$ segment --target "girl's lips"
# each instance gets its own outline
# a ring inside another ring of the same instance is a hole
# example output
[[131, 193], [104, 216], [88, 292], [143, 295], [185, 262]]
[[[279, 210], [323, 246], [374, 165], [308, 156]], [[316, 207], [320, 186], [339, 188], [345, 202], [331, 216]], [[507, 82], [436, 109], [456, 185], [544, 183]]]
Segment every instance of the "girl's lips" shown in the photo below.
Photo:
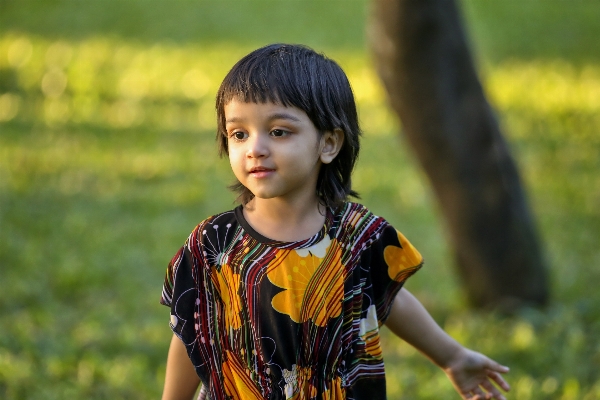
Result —
[[251, 176], [255, 178], [263, 178], [267, 177], [273, 173], [275, 169], [259, 168], [255, 168], [257, 169], [252, 169], [250, 172], [250, 176]]

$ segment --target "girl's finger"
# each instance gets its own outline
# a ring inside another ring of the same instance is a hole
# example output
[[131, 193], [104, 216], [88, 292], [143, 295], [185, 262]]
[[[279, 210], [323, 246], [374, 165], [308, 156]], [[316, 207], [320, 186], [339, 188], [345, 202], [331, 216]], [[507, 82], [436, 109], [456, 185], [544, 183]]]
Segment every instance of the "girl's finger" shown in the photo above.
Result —
[[498, 372], [488, 370], [488, 371], [487, 375], [505, 391], [509, 391], [510, 390], [510, 386]]
[[502, 394], [499, 391], [492, 383], [486, 380], [486, 381], [482, 382], [481, 386], [487, 391], [487, 395], [486, 399], [499, 399], [503, 398]]
[[488, 358], [486, 368], [495, 371], [502, 373], [508, 373], [510, 369], [507, 367], [500, 364], [493, 360]]

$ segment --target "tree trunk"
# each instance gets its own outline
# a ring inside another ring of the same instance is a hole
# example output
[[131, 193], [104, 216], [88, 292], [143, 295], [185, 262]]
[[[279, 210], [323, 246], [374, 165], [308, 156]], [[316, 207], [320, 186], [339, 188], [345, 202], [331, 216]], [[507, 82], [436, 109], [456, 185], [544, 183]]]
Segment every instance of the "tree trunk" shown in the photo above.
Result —
[[543, 305], [548, 300], [547, 273], [534, 225], [516, 167], [492, 110], [485, 97], [471, 57], [455, 0], [373, 0], [373, 16], [369, 29], [370, 44], [392, 107], [399, 116], [408, 139], [431, 182], [446, 220], [459, 271], [472, 305], [478, 307], [498, 307], [504, 310], [511, 310], [524, 304]]

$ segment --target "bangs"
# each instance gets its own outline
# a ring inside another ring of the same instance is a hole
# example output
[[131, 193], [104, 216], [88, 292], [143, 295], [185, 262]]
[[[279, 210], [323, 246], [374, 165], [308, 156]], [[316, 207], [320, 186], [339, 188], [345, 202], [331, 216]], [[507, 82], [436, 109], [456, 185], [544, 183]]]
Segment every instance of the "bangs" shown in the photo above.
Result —
[[295, 54], [286, 50], [286, 45], [273, 49], [263, 49], [270, 54], [255, 54], [251, 57], [241, 59], [233, 68], [235, 73], [230, 74], [224, 79], [217, 97], [217, 104], [223, 106], [235, 99], [243, 102], [264, 103], [270, 102], [282, 105], [287, 107], [292, 106], [308, 111], [310, 103], [307, 97], [307, 92], [310, 92], [310, 77], [308, 65]]

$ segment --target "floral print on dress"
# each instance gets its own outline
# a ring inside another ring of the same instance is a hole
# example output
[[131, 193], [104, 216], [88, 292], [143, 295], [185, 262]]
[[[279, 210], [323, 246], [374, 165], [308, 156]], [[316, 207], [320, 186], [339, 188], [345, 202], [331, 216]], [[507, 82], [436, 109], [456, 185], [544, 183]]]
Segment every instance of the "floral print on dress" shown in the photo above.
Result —
[[384, 251], [384, 256], [388, 269], [388, 274], [391, 279], [397, 281], [404, 281], [408, 275], [412, 274], [414, 268], [420, 266], [422, 262], [422, 256], [404, 236], [404, 235], [397, 230], [397, 234], [400, 245], [400, 247], [392, 245], [387, 246]]
[[164, 282], [161, 303], [171, 307], [171, 328], [184, 344], [203, 386], [201, 394], [212, 400], [248, 399], [343, 400], [382, 400], [386, 398], [384, 366], [380, 343], [379, 328], [385, 321], [395, 297], [406, 279], [422, 266], [422, 257], [406, 238], [383, 219], [357, 203], [346, 203], [337, 210], [328, 210], [323, 228], [311, 238], [296, 242], [279, 242], [261, 236], [244, 220], [242, 207], [207, 218], [198, 225], [169, 263]]
[[273, 267], [267, 274], [270, 281], [275, 285], [285, 290], [275, 295], [272, 300], [272, 307], [281, 313], [288, 315], [295, 323], [302, 323], [310, 320], [316, 325], [322, 327], [326, 326], [329, 319], [337, 317], [341, 314], [341, 310], [343, 294], [344, 268], [341, 262], [341, 248], [337, 242], [326, 237], [312, 248], [300, 250], [280, 251], [276, 256]]
[[241, 300], [239, 294], [239, 290], [241, 282], [240, 275], [234, 272], [231, 266], [227, 264], [223, 264], [220, 269], [220, 271], [216, 271], [212, 274], [216, 279], [216, 287], [224, 304], [225, 314], [225, 320], [227, 331], [240, 328], [242, 323], [241, 316], [242, 309]]
[[222, 365], [223, 383], [224, 389], [228, 396], [234, 399], [255, 400], [263, 400], [263, 397], [260, 391], [250, 377], [250, 374], [247, 368], [241, 364], [235, 355], [228, 351], [225, 351], [225, 360]]
[[365, 343], [365, 352], [373, 358], [382, 358], [382, 351], [380, 346], [379, 333], [379, 325], [375, 306], [371, 305], [367, 310], [366, 318], [360, 319], [360, 327], [359, 334], [361, 338]]

